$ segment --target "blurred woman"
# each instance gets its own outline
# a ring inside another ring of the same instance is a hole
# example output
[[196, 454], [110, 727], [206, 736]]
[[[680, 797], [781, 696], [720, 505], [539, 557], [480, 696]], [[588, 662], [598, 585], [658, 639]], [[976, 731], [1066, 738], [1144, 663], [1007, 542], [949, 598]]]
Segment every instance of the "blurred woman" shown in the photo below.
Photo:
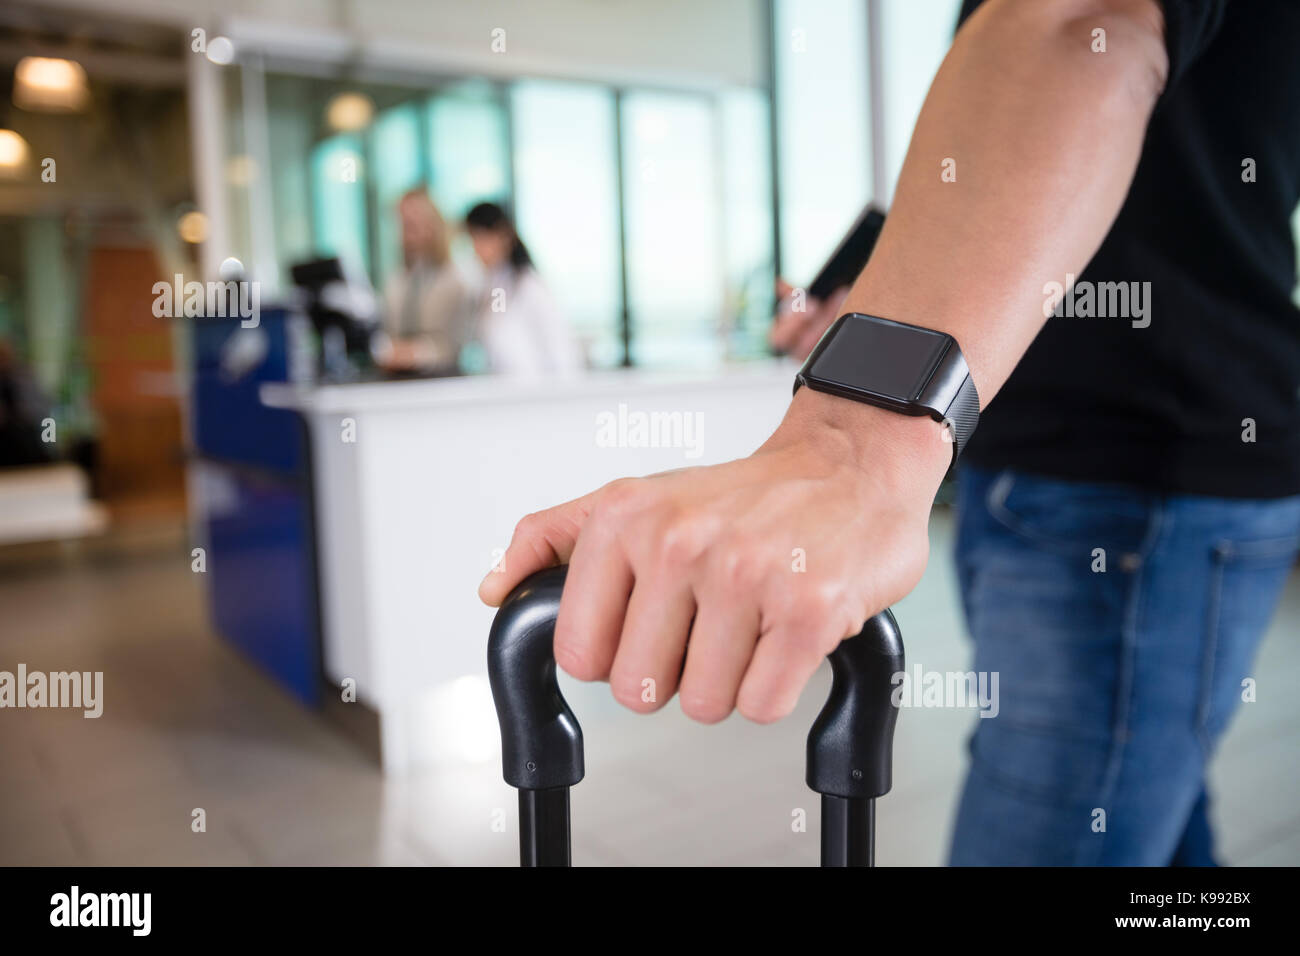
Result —
[[384, 323], [391, 345], [380, 363], [391, 371], [414, 373], [455, 373], [460, 350], [469, 339], [470, 303], [466, 287], [450, 256], [448, 227], [434, 203], [423, 188], [415, 188], [404, 194], [398, 204], [402, 230], [403, 268], [388, 279], [384, 296]]
[[495, 203], [481, 203], [469, 210], [465, 221], [475, 252], [486, 270], [485, 288], [478, 314], [477, 338], [483, 347], [491, 370], [502, 374], [524, 376], [571, 373], [583, 367], [581, 350], [532, 263], [531, 257], [505, 210]]

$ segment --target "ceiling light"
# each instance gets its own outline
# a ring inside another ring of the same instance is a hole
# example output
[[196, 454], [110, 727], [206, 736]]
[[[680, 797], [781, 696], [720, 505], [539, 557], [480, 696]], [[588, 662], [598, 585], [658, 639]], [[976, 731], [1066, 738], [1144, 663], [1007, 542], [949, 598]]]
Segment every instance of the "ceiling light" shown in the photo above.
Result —
[[327, 106], [326, 121], [330, 128], [339, 132], [353, 132], [363, 129], [369, 125], [374, 113], [374, 102], [368, 97], [358, 92], [345, 92], [334, 97]]
[[190, 211], [181, 216], [177, 224], [178, 234], [183, 241], [193, 244], [201, 243], [207, 238], [208, 224], [207, 218], [201, 211]]
[[47, 112], [78, 112], [85, 108], [89, 99], [89, 93], [85, 71], [79, 63], [66, 59], [28, 56], [20, 60], [15, 69], [13, 103], [24, 110]]
[[14, 130], [0, 128], [0, 177], [9, 178], [17, 178], [25, 168], [29, 152], [28, 144], [23, 137]]

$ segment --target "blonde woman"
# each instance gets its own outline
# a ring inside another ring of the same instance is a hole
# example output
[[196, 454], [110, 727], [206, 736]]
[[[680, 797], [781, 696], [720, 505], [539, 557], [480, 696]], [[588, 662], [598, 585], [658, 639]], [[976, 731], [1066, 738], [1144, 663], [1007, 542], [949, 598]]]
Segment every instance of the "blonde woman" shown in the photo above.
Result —
[[423, 188], [415, 188], [404, 194], [398, 204], [402, 230], [403, 268], [391, 276], [384, 288], [384, 324], [390, 343], [380, 362], [389, 371], [412, 373], [455, 373], [460, 348], [466, 343], [469, 331], [469, 302], [465, 285], [450, 255], [448, 226], [436, 206]]

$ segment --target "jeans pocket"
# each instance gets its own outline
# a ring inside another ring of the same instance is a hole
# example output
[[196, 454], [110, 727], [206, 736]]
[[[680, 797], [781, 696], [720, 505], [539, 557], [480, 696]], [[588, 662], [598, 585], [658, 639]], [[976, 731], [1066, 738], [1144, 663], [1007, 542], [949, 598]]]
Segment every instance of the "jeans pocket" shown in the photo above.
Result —
[[1094, 570], [1109, 570], [1108, 564], [1139, 552], [1147, 532], [1152, 505], [1151, 496], [1139, 489], [1121, 485], [1058, 479], [1005, 469], [988, 486], [984, 503], [989, 515], [1003, 527], [1037, 548], [1094, 565]]
[[1289, 535], [1241, 540], [1220, 539], [1213, 550], [1207, 638], [1202, 662], [1201, 691], [1198, 709], [1198, 732], [1207, 754], [1211, 752], [1240, 702], [1254, 700], [1255, 681], [1250, 672], [1259, 643], [1266, 632], [1300, 547], [1300, 535]]

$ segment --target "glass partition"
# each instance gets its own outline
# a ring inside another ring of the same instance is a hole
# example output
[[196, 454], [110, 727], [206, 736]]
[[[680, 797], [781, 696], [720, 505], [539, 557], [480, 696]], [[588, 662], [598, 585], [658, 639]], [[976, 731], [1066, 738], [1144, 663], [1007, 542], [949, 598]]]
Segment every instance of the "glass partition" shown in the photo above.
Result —
[[532, 80], [519, 82], [511, 89], [517, 226], [542, 275], [583, 342], [590, 362], [602, 368], [622, 363], [619, 205], [613, 91], [596, 85]]
[[[329, 80], [272, 71], [266, 74], [271, 245], [282, 280], [293, 263], [318, 255], [338, 255], [369, 276], [377, 290], [402, 263], [397, 200], [410, 188], [425, 185], [452, 227], [480, 200], [504, 201], [513, 210], [519, 230], [559, 307], [582, 340], [590, 365], [698, 366], [767, 354], [765, 335], [771, 311], [775, 256], [769, 91], [743, 86], [683, 92], [553, 78], [433, 80], [425, 87]], [[355, 92], [376, 105], [373, 115], [353, 131], [329, 128], [328, 104], [343, 92]], [[454, 253], [472, 284], [478, 267], [463, 235], [454, 242]], [[232, 181], [232, 200], [248, 205], [247, 192]], [[249, 176], [263, 173], [246, 160], [236, 167]]]
[[633, 325], [631, 357], [633, 365], [684, 366], [713, 363], [722, 355], [721, 319], [723, 303], [723, 284], [720, 185], [712, 104], [707, 98], [684, 93], [627, 93], [622, 104], [623, 167], [628, 307]]
[[421, 120], [418, 104], [411, 102], [379, 112], [370, 133], [371, 143], [369, 150], [375, 208], [374, 217], [376, 232], [376, 283], [381, 287], [386, 276], [401, 265], [401, 234], [397, 205], [402, 195], [422, 182], [421, 155]]
[[313, 215], [316, 253], [341, 257], [350, 267], [371, 270], [366, 188], [366, 175], [362, 137], [356, 134], [339, 134], [321, 141], [312, 150]]
[[786, 279], [797, 286], [809, 283], [871, 196], [872, 169], [867, 28], [867, 4], [858, 0], [774, 0], [773, 43], [780, 179], [781, 263]]

